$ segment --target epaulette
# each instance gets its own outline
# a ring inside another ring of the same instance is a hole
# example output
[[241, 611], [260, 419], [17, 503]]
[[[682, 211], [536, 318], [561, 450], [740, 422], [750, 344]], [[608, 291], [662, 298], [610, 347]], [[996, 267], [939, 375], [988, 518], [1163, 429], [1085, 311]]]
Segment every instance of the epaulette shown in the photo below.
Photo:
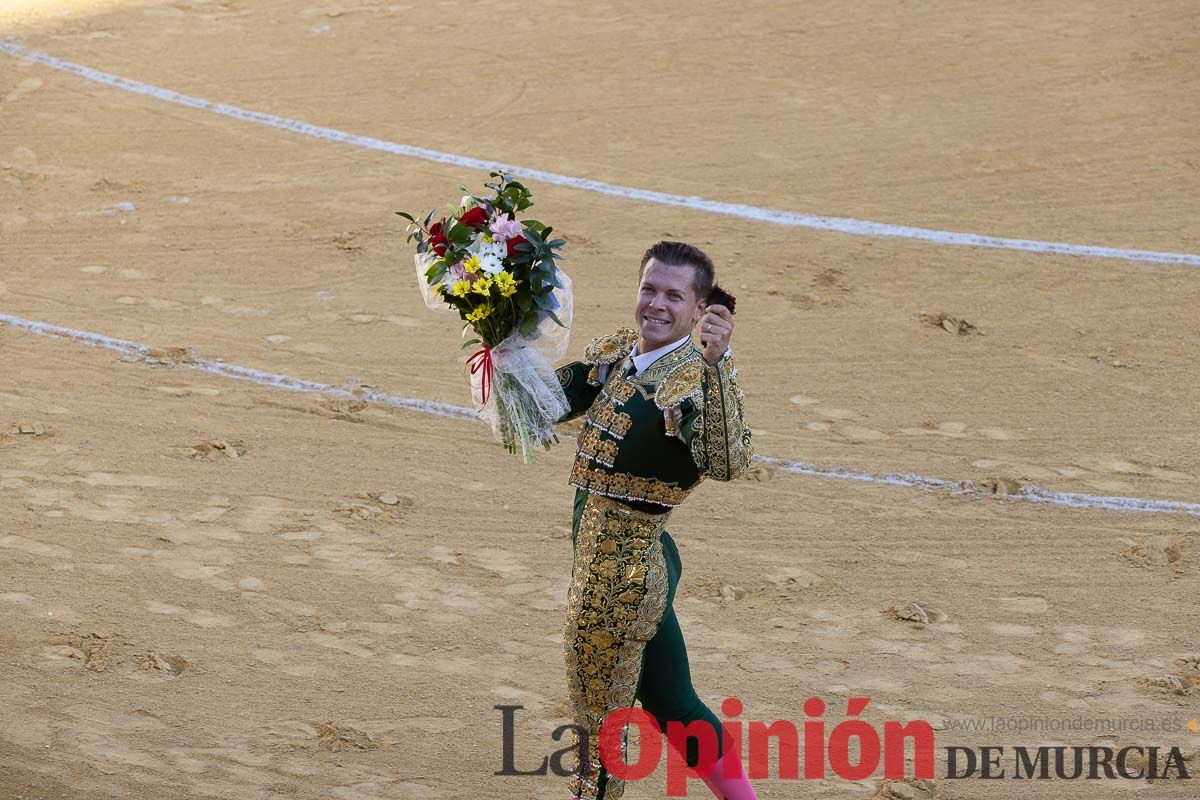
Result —
[[596, 338], [584, 350], [584, 361], [592, 365], [611, 365], [624, 358], [631, 353], [639, 338], [637, 331], [631, 328], [621, 328], [613, 334]]
[[702, 397], [702, 359], [698, 356], [688, 360], [674, 370], [662, 380], [655, 392], [655, 404], [659, 409], [666, 410], [676, 406], [689, 399], [697, 399]]

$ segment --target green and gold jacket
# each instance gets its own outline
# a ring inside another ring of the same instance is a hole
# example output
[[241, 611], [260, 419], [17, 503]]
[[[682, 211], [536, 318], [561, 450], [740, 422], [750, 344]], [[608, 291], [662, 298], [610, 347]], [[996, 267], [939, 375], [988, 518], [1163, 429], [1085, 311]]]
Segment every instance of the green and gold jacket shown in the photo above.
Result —
[[[570, 479], [571, 485], [586, 491], [626, 501], [645, 510], [660, 512], [679, 504], [705, 477], [728, 482], [747, 470], [752, 456], [751, 431], [743, 419], [742, 394], [729, 350], [716, 365], [709, 365], [691, 339], [631, 377], [626, 377], [638, 337], [634, 329], [622, 328], [616, 333], [593, 340], [585, 350], [584, 359], [556, 369], [571, 409], [562, 421], [586, 414]], [[602, 365], [609, 367], [604, 381], [599, 378]]]

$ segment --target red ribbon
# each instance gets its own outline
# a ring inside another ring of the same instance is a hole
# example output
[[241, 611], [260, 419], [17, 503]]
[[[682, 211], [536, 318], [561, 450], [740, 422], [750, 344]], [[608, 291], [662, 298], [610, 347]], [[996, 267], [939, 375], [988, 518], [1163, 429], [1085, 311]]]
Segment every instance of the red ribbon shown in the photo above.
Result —
[[471, 374], [481, 373], [482, 405], [486, 406], [489, 398], [493, 379], [493, 362], [490, 348], [484, 343], [481, 349], [468, 358], [467, 363]]

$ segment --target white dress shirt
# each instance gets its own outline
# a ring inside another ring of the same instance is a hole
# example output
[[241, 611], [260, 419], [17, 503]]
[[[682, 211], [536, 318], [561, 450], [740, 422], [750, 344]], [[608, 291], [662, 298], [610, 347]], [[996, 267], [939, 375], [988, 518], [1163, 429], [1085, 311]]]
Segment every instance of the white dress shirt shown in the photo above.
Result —
[[[680, 347], [691, 339], [691, 332], [672, 343], [641, 354], [637, 353], [638, 349], [636, 343], [631, 354], [632, 360], [637, 374], [642, 372], [660, 358]], [[668, 413], [674, 417], [675, 436], [681, 441], [684, 440], [680, 429], [682, 425], [682, 412], [677, 406], [668, 411], [664, 411], [664, 419]], [[607, 378], [609, 369], [611, 365], [599, 365], [598, 376], [602, 384]]]

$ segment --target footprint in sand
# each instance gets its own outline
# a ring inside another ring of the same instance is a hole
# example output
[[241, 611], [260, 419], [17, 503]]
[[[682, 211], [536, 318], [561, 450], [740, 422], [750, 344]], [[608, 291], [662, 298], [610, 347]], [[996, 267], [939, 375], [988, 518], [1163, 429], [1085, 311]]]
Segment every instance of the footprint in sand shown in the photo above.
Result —
[[267, 648], [255, 648], [249, 651], [251, 656], [255, 661], [275, 667], [286, 674], [301, 677], [325, 676], [331, 674], [330, 670], [317, 664], [307, 663], [301, 660], [302, 656], [290, 651], [286, 652]]
[[1152, 535], [1139, 536], [1127, 545], [1122, 554], [1128, 561], [1141, 567], [1164, 568], [1177, 572], [1183, 572], [1186, 543], [1180, 534], [1157, 534]]
[[566, 607], [566, 592], [557, 585], [546, 585], [529, 582], [520, 582], [506, 585], [502, 590], [505, 594], [517, 596], [518, 602], [532, 609], [547, 611], [555, 611]]
[[38, 600], [29, 594], [17, 592], [0, 593], [0, 603], [8, 603], [20, 607], [28, 614], [38, 619], [48, 622], [71, 626], [77, 625], [80, 621], [80, 615], [72, 609], [61, 604], [47, 603]]
[[1027, 637], [1032, 636], [1037, 633], [1037, 628], [1028, 625], [1012, 623], [993, 623], [988, 626], [989, 630], [998, 635], [1010, 637]]
[[360, 658], [371, 658], [376, 654], [367, 647], [351, 642], [324, 631], [312, 631], [305, 634], [306, 638], [323, 647], [345, 653]]
[[13, 534], [0, 537], [0, 548], [4, 548], [21, 551], [39, 557], [64, 561], [70, 561], [72, 557], [72, 551], [59, 545], [39, 541]]
[[192, 662], [180, 656], [164, 654], [154, 651], [144, 652], [135, 657], [138, 668], [144, 671], [158, 672], [173, 677], [179, 676], [190, 668]]
[[24, 79], [18, 83], [16, 87], [7, 94], [3, 99], [3, 103], [13, 103], [34, 92], [42, 87], [43, 82], [40, 78], [34, 77], [30, 77]]
[[309, 355], [325, 355], [333, 352], [333, 348], [326, 344], [314, 342], [307, 342], [295, 345], [289, 348], [297, 352]]
[[248, 451], [248, 446], [241, 440], [207, 439], [191, 446], [191, 457], [198, 460], [212, 461], [224, 459], [236, 460], [245, 456]]
[[999, 605], [1004, 611], [1023, 614], [1044, 614], [1049, 608], [1049, 604], [1044, 597], [1036, 595], [1019, 595], [1010, 597], [1003, 597], [998, 600]]
[[190, 609], [156, 601], [147, 601], [144, 605], [145, 609], [151, 613], [170, 616], [177, 616], [190, 624], [205, 628], [219, 628], [234, 627], [235, 623], [231, 619], [203, 609]]
[[881, 431], [866, 427], [854, 425], [845, 425], [837, 428], [836, 432], [843, 437], [852, 443], [864, 443], [885, 440], [891, 437]]
[[184, 304], [173, 300], [158, 298], [145, 298], [133, 296], [120, 296], [114, 299], [115, 303], [123, 305], [143, 305], [155, 311], [161, 311], [176, 310], [182, 308]]
[[453, 551], [449, 548], [440, 545], [436, 545], [430, 548], [430, 558], [436, 562], [446, 564], [460, 564], [459, 559], [462, 554], [460, 551]]
[[1167, 674], [1139, 679], [1135, 682], [1135, 687], [1147, 693], [1181, 696], [1190, 696], [1200, 691], [1200, 678], [1194, 674]]
[[948, 618], [947, 614], [939, 609], [923, 601], [912, 601], [901, 605], [889, 607], [884, 613], [893, 619], [915, 623], [919, 627], [945, 622]]
[[946, 796], [935, 781], [927, 779], [912, 779], [914, 780], [891, 781], [884, 780], [879, 783], [875, 792], [866, 800], [940, 800]]
[[385, 321], [404, 327], [420, 327], [422, 323], [413, 317], [405, 315], [394, 314], [383, 317]]
[[235, 317], [246, 318], [263, 317], [269, 314], [269, 309], [250, 306], [233, 302], [229, 302], [218, 296], [201, 296], [200, 301], [201, 306], [214, 308], [222, 313]]
[[819, 407], [812, 409], [816, 414], [824, 418], [831, 420], [848, 420], [857, 418], [859, 415], [855, 412], [851, 410], [831, 407]]
[[762, 575], [764, 579], [786, 593], [790, 593], [816, 587], [822, 580], [819, 576], [799, 567], [783, 567], [776, 571]]
[[1191, 474], [1173, 469], [1164, 465], [1151, 465], [1109, 456], [1085, 456], [1075, 460], [1074, 465], [1098, 473], [1123, 475], [1139, 477], [1152, 477], [1162, 480], [1179, 482], [1194, 480]]
[[[327, 416], [345, 421], [360, 421], [360, 418], [354, 415], [368, 408], [368, 404], [354, 399], [323, 397], [318, 402], [318, 406], [325, 412]], [[388, 495], [394, 497], [396, 495]]]
[[948, 421], [935, 424], [927, 422], [924, 428], [909, 428], [901, 429], [900, 433], [908, 435], [935, 435], [950, 438], [967, 438], [967, 424], [955, 421]]
[[367, 751], [380, 749], [382, 745], [377, 737], [363, 730], [343, 724], [339, 725], [331, 722], [313, 722], [316, 733], [317, 749], [332, 752], [355, 751]]
[[[1021, 480], [1051, 480], [1063, 475], [1060, 471], [1025, 463], [1007, 462], [995, 459], [980, 459], [970, 463], [974, 467], [985, 469], [993, 469], [1003, 466], [1006, 472], [1019, 484]], [[1007, 476], [995, 476], [999, 477], [1009, 477]]]
[[87, 669], [96, 672], [104, 672], [123, 664], [128, 656], [129, 644], [119, 636], [111, 634], [87, 633], [72, 633], [45, 650], [44, 655], [51, 660], [77, 662]]
[[528, 567], [524, 562], [515, 552], [497, 548], [478, 548], [472, 552], [472, 559], [483, 568], [506, 576], [510, 576], [528, 571]]
[[0, 232], [13, 233], [25, 227], [28, 223], [29, 219], [23, 215], [13, 212], [0, 215]]
[[155, 391], [174, 397], [185, 397], [196, 395], [210, 397], [217, 396], [223, 393], [217, 388], [188, 385], [161, 385], [154, 387]]
[[53, 432], [49, 429], [43, 423], [30, 421], [31, 422], [22, 422], [12, 425], [3, 432], [15, 436], [22, 436], [37, 437], [52, 436]]

